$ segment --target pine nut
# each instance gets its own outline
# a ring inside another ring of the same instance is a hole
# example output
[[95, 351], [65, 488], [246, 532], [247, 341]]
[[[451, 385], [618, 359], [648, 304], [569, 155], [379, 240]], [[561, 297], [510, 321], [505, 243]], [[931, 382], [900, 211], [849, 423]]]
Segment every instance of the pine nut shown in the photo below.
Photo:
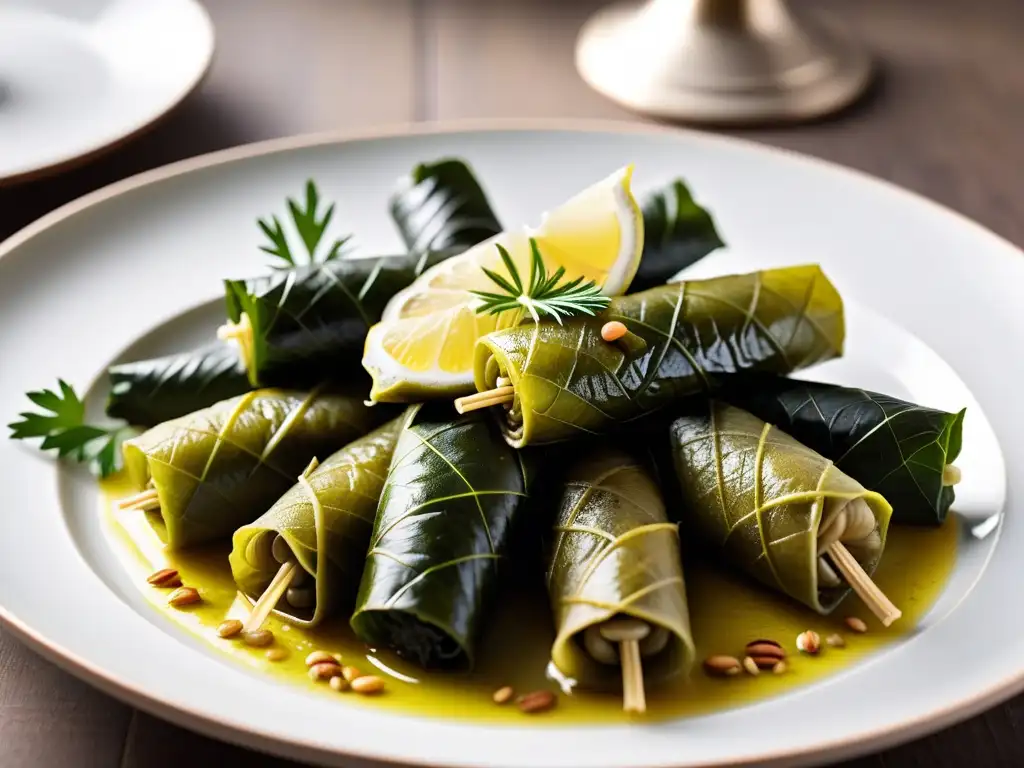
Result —
[[505, 686], [495, 691], [492, 698], [495, 703], [500, 705], [508, 702], [514, 697], [514, 691], [512, 687], [508, 686]]
[[738, 674], [741, 670], [741, 664], [739, 660], [733, 657], [725, 655], [714, 655], [704, 660], [703, 667], [708, 674], [715, 676], [732, 676]]
[[863, 633], [867, 632], [868, 628], [865, 622], [861, 619], [854, 616], [850, 616], [845, 619], [845, 622], [848, 628], [857, 633]]
[[218, 636], [222, 638], [230, 638], [239, 634], [242, 630], [243, 624], [240, 620], [234, 619], [224, 620], [218, 627], [217, 632]]
[[192, 587], [179, 587], [172, 592], [168, 598], [168, 604], [174, 607], [182, 607], [200, 602], [201, 598], [199, 591]]
[[746, 653], [761, 670], [769, 670], [773, 668], [776, 663], [786, 657], [786, 653], [780, 644], [772, 640], [764, 639], [757, 639], [747, 644], [745, 648]]
[[337, 665], [338, 663], [334, 656], [329, 653], [322, 650], [318, 650], [310, 653], [305, 659], [305, 663], [307, 667], [311, 667], [319, 663], [328, 663]]
[[378, 676], [369, 675], [367, 676], [362, 676], [350, 681], [351, 689], [356, 692], [362, 694], [373, 694], [382, 691], [384, 687], [384, 680]]
[[147, 583], [156, 587], [163, 588], [180, 587], [182, 583], [179, 572], [175, 569], [169, 568], [165, 568], [152, 573], [147, 579]]
[[521, 696], [517, 701], [518, 706], [521, 711], [528, 714], [538, 713], [552, 709], [555, 705], [557, 700], [555, 696], [552, 692], [545, 690], [539, 690]]
[[245, 644], [254, 647], [264, 647], [271, 644], [275, 638], [271, 630], [261, 629], [250, 632], [243, 632], [242, 639]]
[[340, 670], [338, 664], [322, 662], [312, 665], [308, 670], [308, 675], [312, 681], [320, 682], [328, 680], [339, 675]]
[[340, 692], [348, 690], [350, 686], [349, 682], [340, 676], [335, 676], [330, 678], [328, 683], [332, 690]]

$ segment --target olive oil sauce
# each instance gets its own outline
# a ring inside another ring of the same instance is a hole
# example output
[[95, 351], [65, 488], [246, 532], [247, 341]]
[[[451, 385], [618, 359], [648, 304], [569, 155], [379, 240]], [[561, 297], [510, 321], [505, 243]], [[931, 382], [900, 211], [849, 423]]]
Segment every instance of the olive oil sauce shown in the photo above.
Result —
[[[527, 593], [504, 598], [479, 646], [477, 668], [470, 674], [426, 672], [384, 650], [369, 649], [350, 632], [345, 616], [330, 621], [315, 630], [298, 629], [274, 615], [265, 626], [275, 634], [273, 646], [250, 648], [237, 638], [218, 638], [217, 627], [227, 618], [245, 619], [249, 603], [237, 593], [227, 562], [229, 543], [180, 552], [167, 552], [146, 513], [114, 510], [113, 500], [133, 493], [122, 473], [101, 483], [104, 530], [112, 551], [147, 601], [180, 630], [195, 636], [231, 662], [325, 697], [325, 704], [368, 707], [434, 717], [509, 723], [600, 723], [626, 720], [619, 696], [574, 691], [560, 697], [554, 709], [537, 715], [522, 714], [513, 702], [497, 705], [492, 698], [496, 690], [510, 685], [517, 694], [559, 687], [546, 676], [553, 633], [549, 609], [543, 594]], [[885, 555], [873, 579], [903, 612], [904, 617], [885, 630], [855, 596], [848, 597], [830, 617], [823, 617], [734, 575], [700, 562], [683, 563], [698, 661], [688, 676], [648, 690], [646, 721], [705, 714], [753, 703], [826, 678], [891, 645], [914, 628], [940, 595], [955, 564], [958, 532], [955, 514], [939, 529], [890, 528]], [[787, 652], [785, 673], [710, 677], [701, 669], [700, 660], [719, 653], [742, 658], [745, 644], [759, 637], [777, 641]], [[310, 680], [304, 660], [315, 649], [341, 655], [344, 664], [386, 679], [384, 692], [371, 696], [333, 690], [325, 683]], [[177, 608], [168, 605], [169, 590], [147, 585], [147, 576], [164, 567], [177, 569], [184, 584], [198, 589], [202, 601]], [[820, 653], [811, 657], [796, 651], [796, 636], [808, 629], [819, 633], [823, 641]], [[843, 620], [848, 616], [861, 617], [869, 627], [865, 634], [853, 633]], [[826, 646], [824, 637], [839, 633], [846, 642], [842, 648]], [[270, 649], [283, 658], [273, 662], [266, 657]]]

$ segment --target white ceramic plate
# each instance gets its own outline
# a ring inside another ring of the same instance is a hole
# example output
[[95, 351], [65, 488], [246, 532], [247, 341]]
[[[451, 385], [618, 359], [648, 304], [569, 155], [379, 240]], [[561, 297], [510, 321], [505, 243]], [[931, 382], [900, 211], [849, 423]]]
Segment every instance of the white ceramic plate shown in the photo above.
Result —
[[538, 213], [627, 162], [637, 163], [637, 192], [683, 173], [714, 212], [730, 247], [699, 264], [693, 272], [725, 272], [819, 260], [849, 301], [849, 354], [813, 374], [875, 388], [944, 408], [968, 407], [957, 510], [965, 519], [958, 565], [946, 591], [916, 633], [839, 677], [760, 704], [719, 714], [655, 725], [554, 728], [483, 726], [376, 713], [280, 686], [212, 655], [148, 608], [110, 559], [98, 527], [95, 484], [79, 473], [58, 467], [27, 446], [0, 440], [0, 614], [17, 634], [48, 657], [120, 698], [191, 728], [298, 758], [345, 765], [348, 755], [437, 765], [598, 767], [808, 763], [876, 749], [948, 724], [1009, 696], [1023, 686], [1024, 659], [1011, 639], [1024, 636], [1024, 614], [1011, 602], [1024, 554], [1024, 530], [1016, 517], [1024, 476], [1005, 478], [1003, 452], [1010, 467], [1024, 463], [1024, 405], [1017, 391], [1024, 376], [1024, 328], [1018, 307], [1024, 264], [1017, 249], [959, 216], [893, 187], [824, 163], [738, 141], [659, 129], [506, 126], [503, 130], [431, 129], [358, 139], [323, 137], [267, 143], [191, 160], [114, 185], [53, 213], [0, 246], [0, 414], [12, 415], [25, 404], [22, 393], [63, 377], [84, 387], [136, 341], [132, 354], [155, 354], [205, 339], [217, 323], [219, 279], [263, 270], [254, 216], [275, 209], [310, 176], [315, 176], [368, 250], [399, 247], [384, 206], [394, 180], [422, 160], [458, 153], [475, 165], [504, 221], [537, 223]]
[[208, 15], [194, 0], [0, 0], [0, 185], [55, 170], [95, 154], [126, 139], [161, 118], [197, 86], [209, 66], [214, 48], [214, 34]]

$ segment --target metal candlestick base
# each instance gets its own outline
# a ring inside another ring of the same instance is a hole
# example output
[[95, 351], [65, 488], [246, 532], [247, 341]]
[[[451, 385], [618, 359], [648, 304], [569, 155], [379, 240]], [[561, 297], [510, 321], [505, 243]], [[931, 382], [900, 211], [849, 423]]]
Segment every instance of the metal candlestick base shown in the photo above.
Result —
[[802, 20], [796, 21], [782, 0], [649, 0], [643, 6], [616, 6], [603, 10], [588, 21], [577, 40], [576, 63], [580, 74], [591, 87], [630, 109], [657, 117], [702, 123], [734, 125], [805, 120], [828, 114], [850, 103], [865, 90], [871, 76], [871, 60], [858, 45]]

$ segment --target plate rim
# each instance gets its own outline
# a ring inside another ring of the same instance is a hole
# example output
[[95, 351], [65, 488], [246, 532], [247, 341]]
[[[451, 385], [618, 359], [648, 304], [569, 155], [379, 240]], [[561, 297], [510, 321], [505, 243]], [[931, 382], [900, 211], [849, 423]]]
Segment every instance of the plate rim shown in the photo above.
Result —
[[[8, 174], [0, 174], [0, 189], [12, 188], [18, 185], [44, 179], [84, 166], [129, 143], [159, 126], [175, 112], [187, 98], [198, 90], [209, 76], [217, 46], [216, 29], [206, 7], [198, 0], [173, 0], [192, 7], [203, 27], [209, 43], [204, 53], [203, 59], [193, 76], [168, 100], [160, 110], [145, 117], [140, 121], [121, 131], [115, 137], [93, 143], [88, 148], [41, 165]], [[127, 178], [135, 178], [136, 174]], [[99, 189], [107, 189], [108, 185]]]
[[[565, 132], [690, 138], [704, 143], [716, 143], [786, 157], [789, 161], [825, 170], [901, 195], [918, 206], [923, 203], [1003, 247], [1021, 253], [1021, 247], [956, 210], [923, 195], [863, 171], [803, 153], [747, 139], [693, 129], [616, 120], [538, 118], [484, 119], [399, 123], [371, 128], [330, 130], [264, 140], [194, 156], [123, 178], [67, 203], [37, 219], [0, 242], [0, 261], [59, 223], [104, 202], [161, 181], [252, 158], [327, 145], [429, 135], [486, 132]], [[291, 737], [271, 736], [218, 713], [197, 715], [179, 704], [149, 693], [43, 636], [0, 604], [0, 623], [24, 644], [50, 662], [122, 702], [180, 726], [230, 743], [283, 756], [320, 762], [346, 756], [378, 763], [444, 768], [447, 764], [425, 759], [405, 759], [397, 762], [366, 751], [336, 750]], [[864, 734], [820, 742], [811, 747], [781, 747], [743, 764], [755, 766], [805, 765], [822, 760], [836, 760], [875, 752], [943, 729], [998, 704], [1024, 690], [1024, 671], [930, 712]], [[700, 764], [709, 766], [735, 765], [733, 761], [723, 758]]]

